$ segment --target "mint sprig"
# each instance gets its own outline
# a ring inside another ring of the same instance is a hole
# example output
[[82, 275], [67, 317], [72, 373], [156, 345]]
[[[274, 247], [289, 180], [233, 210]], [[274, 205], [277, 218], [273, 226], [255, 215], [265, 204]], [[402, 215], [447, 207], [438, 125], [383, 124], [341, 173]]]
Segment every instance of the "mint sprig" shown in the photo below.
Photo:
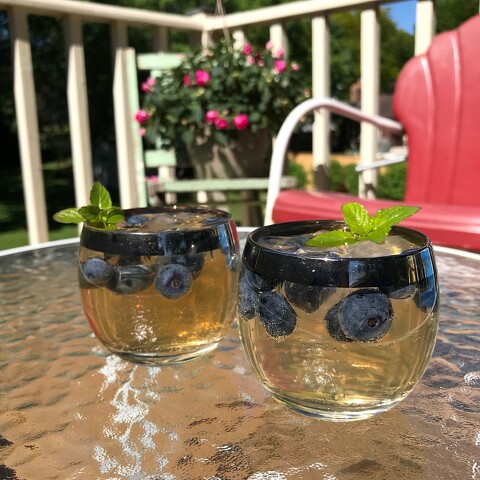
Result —
[[352, 244], [358, 242], [368, 240], [378, 244], [383, 243], [385, 239], [389, 234], [392, 227], [400, 222], [416, 213], [420, 207], [406, 206], [395, 206], [378, 210], [374, 216], [370, 216], [367, 210], [360, 204], [356, 202], [351, 202], [342, 205], [341, 209], [348, 229], [342, 230], [335, 230], [319, 234], [306, 242], [306, 245], [317, 247], [332, 247]]
[[112, 230], [116, 228], [116, 224], [124, 220], [124, 215], [121, 208], [112, 205], [111, 196], [107, 189], [99, 182], [95, 182], [90, 192], [90, 205], [79, 207], [81, 208], [68, 208], [55, 213], [53, 217], [55, 221], [67, 224], [76, 224], [86, 222], [91, 226], [98, 228]]

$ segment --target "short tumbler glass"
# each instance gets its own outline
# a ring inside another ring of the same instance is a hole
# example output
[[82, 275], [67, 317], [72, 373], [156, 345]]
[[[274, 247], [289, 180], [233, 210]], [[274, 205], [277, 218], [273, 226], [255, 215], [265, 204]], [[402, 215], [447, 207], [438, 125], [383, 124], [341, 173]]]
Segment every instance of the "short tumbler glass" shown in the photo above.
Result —
[[79, 277], [81, 296], [85, 314], [96, 337], [113, 353], [127, 360], [138, 363], [157, 364], [180, 363], [194, 358], [215, 348], [233, 320], [235, 312], [239, 256], [239, 243], [235, 224], [229, 213], [219, 210], [196, 207], [162, 207], [125, 210], [125, 220], [114, 230], [103, 230], [85, 224], [81, 234], [79, 257]]
[[238, 308], [241, 339], [247, 356], [260, 382], [276, 398], [295, 411], [332, 421], [348, 421], [362, 419], [389, 409], [405, 398], [422, 376], [432, 355], [438, 326], [438, 285], [433, 250], [428, 238], [416, 231], [401, 227], [394, 227], [382, 248], [371, 242], [363, 242], [347, 248], [323, 249], [305, 246], [305, 241], [317, 233], [346, 227], [341, 221], [301, 221], [261, 227], [250, 234], [247, 240], [240, 274]]

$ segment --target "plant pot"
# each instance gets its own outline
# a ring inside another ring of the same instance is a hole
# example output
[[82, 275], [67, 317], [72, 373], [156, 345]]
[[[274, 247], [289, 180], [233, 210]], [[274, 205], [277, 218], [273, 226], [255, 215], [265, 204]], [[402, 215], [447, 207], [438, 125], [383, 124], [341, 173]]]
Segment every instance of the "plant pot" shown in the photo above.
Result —
[[[227, 145], [222, 145], [218, 143], [210, 136], [202, 138], [198, 137], [193, 144], [187, 147], [188, 156], [196, 178], [201, 179], [228, 179], [239, 178], [268, 177], [269, 171], [272, 141], [268, 130], [263, 129], [256, 132], [246, 131], [240, 131], [237, 140]], [[240, 223], [251, 226], [263, 225], [263, 215], [258, 196], [258, 191], [250, 191], [246, 190], [240, 192], [240, 201], [242, 205], [242, 219]], [[209, 192], [200, 197], [202, 203], [219, 206], [220, 208], [228, 210], [226, 193], [222, 192]]]
[[219, 178], [223, 179], [257, 177], [268, 177], [271, 151], [271, 136], [265, 128], [256, 132], [246, 131], [240, 131], [237, 140], [227, 145], [217, 144], [211, 136], [202, 138], [197, 137], [194, 144], [187, 147], [189, 157], [197, 179], [208, 179]]

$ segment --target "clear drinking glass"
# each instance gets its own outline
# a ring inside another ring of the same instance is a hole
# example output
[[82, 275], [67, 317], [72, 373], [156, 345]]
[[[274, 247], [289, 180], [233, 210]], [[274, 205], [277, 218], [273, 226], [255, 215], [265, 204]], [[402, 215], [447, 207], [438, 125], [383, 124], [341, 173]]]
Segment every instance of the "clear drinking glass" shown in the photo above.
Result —
[[344, 222], [324, 221], [301, 221], [261, 227], [250, 234], [247, 240], [240, 274], [238, 308], [241, 339], [248, 358], [260, 382], [276, 398], [298, 412], [333, 421], [347, 421], [365, 418], [393, 407], [411, 391], [425, 371], [434, 347], [438, 323], [438, 282], [432, 246], [423, 234], [406, 228], [394, 227], [382, 246], [367, 242], [327, 250], [304, 245], [307, 240], [319, 232], [344, 228]]
[[214, 349], [230, 325], [235, 311], [239, 256], [239, 243], [235, 224], [229, 213], [218, 210], [196, 207], [163, 207], [125, 210], [125, 221], [117, 225], [117, 230], [104, 230], [85, 225], [81, 233], [79, 257], [79, 279], [82, 302], [86, 316], [95, 335], [110, 351], [127, 360], [139, 363], [163, 364], [184, 362]]

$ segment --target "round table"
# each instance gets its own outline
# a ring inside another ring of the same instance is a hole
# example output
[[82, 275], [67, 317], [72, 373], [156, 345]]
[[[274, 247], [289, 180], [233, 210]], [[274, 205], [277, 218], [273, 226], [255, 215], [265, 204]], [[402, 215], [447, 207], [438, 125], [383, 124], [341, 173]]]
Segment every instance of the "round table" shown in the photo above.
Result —
[[410, 395], [396, 408], [367, 420], [349, 423], [331, 423], [295, 413], [273, 399], [257, 382], [242, 350], [235, 321], [215, 352], [179, 366], [151, 367], [134, 365], [109, 354], [93, 336], [82, 311], [77, 284], [77, 240], [29, 249], [19, 249], [0, 256], [0, 480], [86, 479], [243, 480], [324, 479], [328, 480], [371, 479], [480, 480], [480, 256], [447, 249], [435, 249], [441, 287], [440, 329], [434, 353], [425, 375]]

